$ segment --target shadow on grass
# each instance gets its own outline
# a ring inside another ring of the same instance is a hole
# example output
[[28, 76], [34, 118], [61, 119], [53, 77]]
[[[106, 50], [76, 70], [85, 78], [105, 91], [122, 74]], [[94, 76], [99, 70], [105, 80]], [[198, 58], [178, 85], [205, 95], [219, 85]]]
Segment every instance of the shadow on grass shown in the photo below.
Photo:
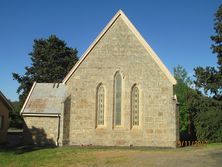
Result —
[[28, 152], [36, 151], [42, 149], [54, 148], [57, 146], [52, 138], [48, 138], [46, 133], [44, 129], [42, 128], [37, 128], [33, 126], [31, 127], [33, 128], [28, 128], [25, 124], [24, 128], [24, 131], [22, 132], [12, 132], [8, 133], [8, 141], [5, 143], [0, 145], [0, 152], [5, 152], [17, 154], [22, 154]]
[[30, 145], [26, 145], [14, 147], [11, 147], [3, 146], [1, 144], [0, 148], [0, 152], [6, 152], [14, 154], [21, 154], [25, 153], [39, 150], [53, 148], [57, 148], [54, 146], [44, 146]]

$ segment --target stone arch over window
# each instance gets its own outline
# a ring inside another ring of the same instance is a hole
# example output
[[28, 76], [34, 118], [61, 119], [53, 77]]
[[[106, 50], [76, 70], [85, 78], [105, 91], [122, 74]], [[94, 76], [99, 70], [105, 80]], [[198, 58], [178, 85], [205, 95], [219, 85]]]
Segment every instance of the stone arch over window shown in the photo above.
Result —
[[114, 77], [114, 122], [116, 126], [121, 125], [121, 121], [122, 109], [122, 74], [118, 71], [117, 71]]
[[139, 124], [139, 89], [137, 85], [135, 85], [137, 84], [133, 85], [131, 92], [131, 120], [132, 122], [131, 121], [132, 126], [138, 126]]
[[97, 126], [100, 125], [104, 125], [104, 113], [105, 101], [104, 103], [105, 99], [105, 90], [103, 85], [101, 84], [99, 84], [97, 88], [96, 105], [96, 120]]

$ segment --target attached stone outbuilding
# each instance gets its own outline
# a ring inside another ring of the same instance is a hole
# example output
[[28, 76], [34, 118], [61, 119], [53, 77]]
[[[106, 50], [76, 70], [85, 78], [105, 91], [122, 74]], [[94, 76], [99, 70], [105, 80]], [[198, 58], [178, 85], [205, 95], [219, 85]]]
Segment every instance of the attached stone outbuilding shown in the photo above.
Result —
[[128, 19], [122, 11], [119, 11], [112, 19], [63, 80], [61, 84], [45, 83], [34, 83], [32, 88], [21, 112], [26, 124], [26, 130], [35, 144], [39, 139], [44, 145], [44, 140], [53, 142], [58, 145], [91, 145], [114, 146], [131, 146], [176, 147], [176, 143], [179, 138], [178, 126], [176, 106], [177, 101], [173, 93], [173, 86], [177, 82], [156, 54]]
[[64, 102], [66, 90], [66, 86], [63, 84], [38, 83], [34, 83], [32, 88], [31, 93], [28, 98], [29, 99], [25, 105], [22, 115], [25, 122], [24, 127], [24, 142], [28, 144], [32, 144], [32, 143], [40, 145], [50, 144], [54, 145], [58, 145], [59, 141], [62, 137], [60, 137], [60, 130], [62, 122], [61, 117], [63, 113], [64, 107]]

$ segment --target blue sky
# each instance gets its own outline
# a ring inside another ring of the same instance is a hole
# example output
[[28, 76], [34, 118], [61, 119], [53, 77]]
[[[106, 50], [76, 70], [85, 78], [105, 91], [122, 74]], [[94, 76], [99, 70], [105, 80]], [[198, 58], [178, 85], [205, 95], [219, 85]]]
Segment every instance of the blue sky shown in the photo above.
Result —
[[23, 75], [25, 66], [30, 66], [31, 62], [28, 53], [32, 52], [33, 39], [46, 38], [52, 34], [56, 34], [60, 39], [65, 40], [70, 47], [77, 48], [80, 56], [87, 48], [118, 10], [122, 9], [123, 11], [158, 55], [171, 72], [176, 65], [180, 64], [188, 71], [189, 75], [193, 75], [193, 68], [200, 66], [216, 66], [216, 56], [211, 53], [210, 46], [212, 43], [209, 37], [214, 34], [213, 25], [214, 14], [221, 2], [220, 0], [158, 0], [123, 0], [119, 1], [111, 0], [72, 0], [63, 0], [58, 1], [54, 0], [41, 0], [35, 1], [21, 0], [17, 1], [9, 0], [1, 0], [0, 4], [0, 89], [10, 100], [17, 100], [18, 98], [16, 91], [19, 85], [16, 81], [12, 79], [12, 71]]

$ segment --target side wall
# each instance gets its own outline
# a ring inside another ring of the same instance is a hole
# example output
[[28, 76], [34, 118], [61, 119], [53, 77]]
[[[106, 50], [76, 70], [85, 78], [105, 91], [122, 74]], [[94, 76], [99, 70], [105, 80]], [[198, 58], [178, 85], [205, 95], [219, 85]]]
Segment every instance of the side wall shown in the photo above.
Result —
[[9, 110], [6, 106], [1, 100], [0, 98], [0, 116], [3, 116], [3, 127], [4, 128], [0, 129], [0, 143], [6, 142], [7, 140], [7, 132], [9, 124], [8, 119]]
[[[117, 20], [92, 50], [67, 83], [68, 87], [68, 92], [71, 97], [70, 130], [69, 136], [71, 145], [89, 144], [111, 146], [130, 146], [128, 145], [141, 146], [176, 147], [176, 119], [175, 104], [173, 101], [173, 86], [136, 37], [120, 17]], [[114, 102], [114, 76], [117, 71], [120, 71], [123, 77], [122, 84], [122, 125], [117, 127], [113, 124]], [[104, 126], [96, 127], [96, 88], [101, 82], [105, 90], [105, 122]], [[140, 97], [139, 96], [140, 119], [139, 126], [131, 128], [130, 114], [131, 112], [131, 89], [134, 84], [138, 85]]]
[[29, 144], [46, 145], [55, 145], [57, 144], [58, 130], [58, 117], [37, 117], [25, 116], [23, 117], [24, 121], [24, 138], [23, 140], [25, 144]]

